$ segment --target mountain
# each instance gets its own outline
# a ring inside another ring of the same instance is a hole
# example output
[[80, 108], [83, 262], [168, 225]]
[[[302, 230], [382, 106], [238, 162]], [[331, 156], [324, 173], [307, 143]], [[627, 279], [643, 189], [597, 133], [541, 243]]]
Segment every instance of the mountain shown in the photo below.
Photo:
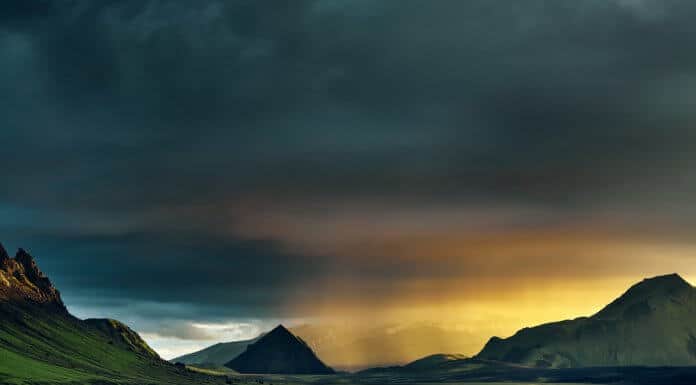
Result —
[[5, 384], [94, 384], [211, 384], [224, 382], [219, 378], [193, 373], [164, 361], [132, 330], [118, 321], [103, 319], [80, 320], [70, 314], [63, 303], [59, 292], [39, 269], [31, 255], [21, 248], [13, 259], [0, 244], [0, 383]]
[[696, 365], [696, 289], [675, 273], [647, 279], [634, 285], [620, 297], [592, 316], [546, 324], [521, 330], [509, 338], [503, 339], [496, 337], [491, 338], [476, 359], [501, 361], [537, 367], [563, 368], [621, 366], [687, 366]]
[[334, 374], [333, 370], [322, 362], [305, 342], [293, 334], [283, 326], [281, 324], [254, 343], [247, 346], [246, 351], [224, 365], [241, 373], [296, 374]]
[[210, 346], [199, 351], [178, 357], [177, 357], [169, 361], [173, 362], [178, 362], [189, 365], [223, 365], [235, 358], [245, 351], [248, 345], [256, 342], [261, 337], [258, 337], [253, 339], [247, 340], [219, 343]]

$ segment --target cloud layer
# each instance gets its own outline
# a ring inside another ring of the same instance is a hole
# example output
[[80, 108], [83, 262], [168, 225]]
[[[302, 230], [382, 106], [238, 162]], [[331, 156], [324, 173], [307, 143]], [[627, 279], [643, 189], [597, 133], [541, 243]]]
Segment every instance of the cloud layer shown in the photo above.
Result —
[[488, 1], [361, 1], [323, 0], [286, 3], [245, 1], [3, 2], [0, 6], [0, 100], [2, 159], [0, 163], [0, 232], [6, 245], [30, 248], [74, 306], [88, 313], [130, 308], [141, 330], [178, 330], [183, 338], [190, 322], [219, 322], [315, 317], [331, 300], [351, 306], [432, 300], [445, 290], [456, 290], [463, 301], [479, 289], [483, 296], [544, 276], [559, 279], [598, 279], [641, 275], [688, 268], [693, 252], [696, 135], [692, 127], [695, 116], [696, 54], [692, 48], [694, 3], [686, 1], [531, 1], [506, 5]]

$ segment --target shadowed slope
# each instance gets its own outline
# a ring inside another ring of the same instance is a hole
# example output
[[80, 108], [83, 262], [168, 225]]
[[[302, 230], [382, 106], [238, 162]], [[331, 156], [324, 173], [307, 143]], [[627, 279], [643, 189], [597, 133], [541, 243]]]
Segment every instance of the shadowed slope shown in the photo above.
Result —
[[210, 346], [201, 350], [169, 360], [172, 362], [178, 362], [191, 365], [203, 365], [207, 364], [216, 365], [224, 365], [245, 351], [248, 345], [256, 342], [260, 337], [248, 340], [219, 343]]

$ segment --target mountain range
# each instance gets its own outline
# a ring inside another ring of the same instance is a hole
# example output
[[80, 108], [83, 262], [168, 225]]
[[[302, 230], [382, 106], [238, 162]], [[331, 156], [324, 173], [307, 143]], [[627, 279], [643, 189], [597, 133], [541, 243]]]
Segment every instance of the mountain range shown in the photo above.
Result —
[[[371, 369], [353, 375], [342, 374], [334, 378], [341, 383], [351, 382], [370, 384], [389, 382], [486, 381], [510, 381], [605, 382], [693, 384], [696, 377], [696, 289], [676, 273], [642, 280], [594, 315], [526, 328], [507, 338], [492, 337], [479, 353], [470, 358], [454, 354], [438, 354], [425, 357], [406, 365]], [[12, 258], [0, 244], [0, 384], [144, 384], [222, 384], [226, 377], [209, 375], [162, 360], [137, 333], [124, 324], [112, 319], [78, 319], [70, 314], [62, 301], [60, 293], [38, 267], [30, 253], [20, 248]], [[311, 345], [281, 325], [256, 339], [236, 343], [237, 354], [223, 364], [241, 373], [324, 374], [334, 373], [314, 352]], [[331, 345], [332, 338], [316, 340], [321, 347]], [[249, 382], [248, 377], [238, 377], [234, 381]], [[307, 332], [307, 326], [296, 328]], [[225, 344], [226, 352], [233, 345]]]
[[[290, 332], [304, 340], [322, 360], [332, 367], [340, 370], [349, 371], [363, 370], [372, 366], [388, 366], [404, 364], [430, 354], [441, 352], [475, 354], [487, 340], [478, 334], [467, 331], [427, 322], [367, 325], [334, 323], [330, 324], [303, 324], [289, 328]], [[200, 366], [221, 366], [242, 353], [248, 345], [258, 340], [260, 336], [253, 339], [229, 342], [217, 343], [201, 350], [172, 359], [171, 361]]]
[[[499, 362], [538, 368], [564, 368], [626, 366], [685, 366], [696, 365], [696, 290], [676, 273], [643, 280], [634, 285], [618, 298], [594, 315], [526, 328], [507, 338], [492, 337], [481, 351], [472, 357], [478, 360]], [[341, 356], [325, 353], [340, 350], [348, 352], [354, 349], [348, 348], [368, 339], [378, 340], [382, 348], [390, 346], [383, 336], [388, 335], [398, 340], [411, 342], [420, 335], [425, 335], [426, 326], [393, 330], [389, 333], [378, 333], [373, 330], [369, 333], [356, 332], [351, 344], [341, 344], [337, 341], [347, 341], [340, 329], [320, 328], [308, 324], [292, 329], [294, 333], [302, 336], [323, 357], [337, 358]], [[216, 353], [215, 359], [220, 363], [235, 358], [250, 341], [240, 341], [215, 345], [198, 353], [188, 355], [202, 363], [206, 358], [205, 353]], [[437, 358], [447, 357], [447, 361], [463, 360], [463, 356], [439, 354], [413, 363], [404, 367], [422, 367]], [[435, 335], [437, 328], [430, 325], [430, 335]], [[368, 351], [368, 346], [366, 342], [364, 351]]]

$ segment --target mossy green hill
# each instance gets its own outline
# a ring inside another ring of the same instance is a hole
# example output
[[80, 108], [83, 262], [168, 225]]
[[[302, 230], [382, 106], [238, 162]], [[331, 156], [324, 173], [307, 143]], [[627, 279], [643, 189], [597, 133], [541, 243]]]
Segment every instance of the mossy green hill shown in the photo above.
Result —
[[49, 280], [38, 268], [29, 254], [21, 249], [14, 258], [10, 258], [0, 244], [0, 383], [5, 384], [201, 384], [224, 383], [223, 379], [192, 372], [162, 360], [135, 332], [118, 321], [98, 319], [83, 321], [72, 316], [65, 308], [58, 292], [51, 284]]

